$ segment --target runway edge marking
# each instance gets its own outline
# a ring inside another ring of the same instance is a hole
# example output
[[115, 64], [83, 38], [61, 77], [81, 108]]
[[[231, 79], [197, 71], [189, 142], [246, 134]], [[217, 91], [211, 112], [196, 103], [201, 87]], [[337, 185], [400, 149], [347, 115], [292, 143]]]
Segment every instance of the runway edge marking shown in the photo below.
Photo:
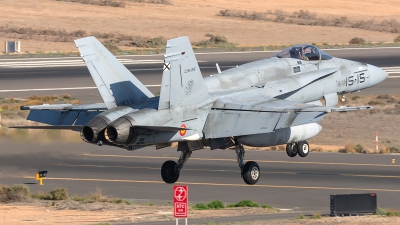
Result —
[[[244, 187], [248, 187], [252, 188], [256, 187], [267, 188], [276, 188], [299, 189], [314, 189], [323, 190], [321, 189], [328, 190], [346, 190], [367, 191], [371, 191], [394, 192], [400, 192], [400, 190], [390, 189], [368, 188], [357, 188], [335, 187], [313, 186], [300, 186], [278, 185], [254, 185], [250, 186], [246, 184], [211, 183], [187, 182], [178, 182], [175, 184], [194, 185], [217, 186], [227, 186]], [[45, 180], [53, 180], [76, 181], [83, 181], [104, 182], [108, 182], [131, 183], [146, 183], [161, 184], [165, 184], [165, 182], [159, 181], [130, 180], [108, 179], [81, 178], [59, 178], [53, 177], [51, 178], [49, 177]], [[33, 177], [23, 177], [26, 178], [33, 179]]]
[[[327, 165], [338, 165], [359, 166], [366, 166], [387, 167], [400, 167], [400, 165], [396, 164], [365, 164], [349, 163], [331, 162], [333, 163], [327, 162], [305, 162], [283, 161], [261, 160], [257, 160], [258, 162], [273, 163], [280, 163], [301, 164], [306, 164]], [[86, 153], [82, 154], [85, 156], [98, 157], [110, 157], [121, 158], [125, 158], [154, 159], [169, 159], [172, 157], [156, 156], [139, 156], [117, 155], [111, 155], [91, 154]], [[207, 160], [212, 161], [232, 161], [236, 162], [238, 160], [234, 159], [229, 159], [207, 158], [201, 158], [191, 157], [190, 160], [199, 160], [203, 161]]]

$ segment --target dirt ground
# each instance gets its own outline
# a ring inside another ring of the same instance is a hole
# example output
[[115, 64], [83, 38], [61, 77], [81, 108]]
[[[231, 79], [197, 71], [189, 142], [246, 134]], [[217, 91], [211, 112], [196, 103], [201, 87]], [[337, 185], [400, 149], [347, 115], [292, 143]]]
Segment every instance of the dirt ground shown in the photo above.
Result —
[[[46, 224], [56, 224], [60, 223], [67, 224], [91, 224], [105, 222], [113, 224], [118, 223], [158, 221], [163, 221], [174, 220], [172, 206], [158, 206], [130, 205], [106, 203], [79, 203], [71, 201], [65, 201], [55, 202], [53, 206], [51, 201], [34, 201], [30, 203], [17, 203], [0, 205], [0, 214], [0, 223], [10, 225], [33, 223]], [[277, 213], [276, 210], [271, 210], [259, 208], [232, 208], [221, 210], [189, 210], [189, 219], [202, 218], [223, 217], [245, 215], [257, 215], [265, 213]]]
[[[240, 45], [253, 46], [305, 43], [321, 43], [337, 44], [347, 43], [352, 38], [357, 36], [371, 42], [392, 42], [398, 34], [380, 32], [349, 28], [313, 26], [305, 26], [253, 20], [254, 21], [217, 16], [220, 10], [228, 9], [233, 10], [243, 10], [260, 12], [280, 10], [288, 12], [306, 10], [324, 17], [337, 16], [346, 16], [350, 19], [357, 20], [374, 20], [395, 19], [400, 20], [399, 2], [395, 0], [382, 1], [368, 0], [358, 0], [350, 1], [342, 0], [312, 1], [302, 1], [288, 0], [284, 1], [264, 0], [194, 0], [190, 1], [180, 0], [170, 0], [172, 5], [141, 3], [125, 0], [126, 4], [125, 8], [88, 5], [75, 2], [63, 2], [52, 0], [31, 1], [23, 0], [0, 0], [1, 10], [0, 26], [17, 27], [27, 27], [47, 29], [63, 29], [67, 31], [83, 30], [88, 33], [97, 32], [113, 32], [136, 36], [151, 37], [162, 36], [166, 38], [171, 38], [179, 36], [189, 36], [192, 42], [196, 42], [206, 39], [204, 35], [208, 33], [226, 36], [230, 42]], [[44, 36], [41, 41], [28, 36], [21, 42], [22, 52], [55, 51], [67, 52], [72, 51], [77, 52], [73, 42], [54, 42], [46, 41]], [[0, 38], [0, 42], [16, 38], [15, 34], [3, 34]]]
[[[79, 203], [71, 201], [62, 201], [58, 202], [44, 201], [35, 201], [28, 203], [0, 204], [0, 223], [10, 225], [39, 224], [43, 225], [58, 224], [69, 224], [82, 225], [102, 223], [106, 222], [111, 224], [126, 223], [132, 223], [155, 221], [174, 221], [172, 210], [172, 206], [158, 206], [128, 205], [105, 203]], [[265, 224], [304, 224], [308, 225], [327, 224], [400, 224], [400, 217], [370, 216], [363, 216], [361, 217], [325, 217], [321, 219], [296, 219], [273, 221], [261, 221], [241, 223], [233, 223], [236, 224], [258, 225]], [[191, 219], [202, 218], [209, 218], [212, 222], [212, 218], [221, 217], [228, 217], [244, 215], [257, 215], [271, 213], [285, 213], [272, 210], [257, 208], [231, 208], [219, 210], [189, 210], [189, 224]]]

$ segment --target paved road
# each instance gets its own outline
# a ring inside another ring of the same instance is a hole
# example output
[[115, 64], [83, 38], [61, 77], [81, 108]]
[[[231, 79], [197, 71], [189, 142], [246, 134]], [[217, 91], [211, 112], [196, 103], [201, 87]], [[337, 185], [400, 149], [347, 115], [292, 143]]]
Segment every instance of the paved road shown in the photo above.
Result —
[[[99, 94], [87, 69], [79, 57], [68, 57], [70, 58], [38, 59], [18, 59], [0, 60], [0, 97], [26, 97], [34, 94], [41, 95], [48, 95], [68, 93], [76, 97], [85, 103], [90, 103], [102, 101]], [[400, 79], [395, 79], [400, 77], [400, 48], [381, 48], [379, 49], [356, 49], [334, 50], [327, 50], [328, 53], [334, 56], [369, 63], [386, 69], [390, 74], [391, 79], [388, 79], [375, 87], [364, 90], [356, 94], [400, 94]], [[162, 71], [161, 72], [163, 57], [162, 55], [149, 55], [147, 56], [121, 56], [119, 58], [135, 76], [146, 85], [155, 94], [159, 94]], [[196, 55], [200, 65], [203, 75], [206, 76], [216, 73], [215, 63], [219, 63], [222, 70], [234, 67], [249, 62], [270, 57], [275, 52], [260, 52], [246, 53], [243, 52], [239, 53], [205, 53]]]
[[[377, 192], [379, 207], [400, 209], [400, 155], [341, 154], [337, 153], [312, 153], [306, 158], [289, 158], [285, 152], [246, 151], [246, 160], [256, 160], [262, 169], [261, 178], [257, 185], [251, 186], [245, 184], [240, 176], [234, 150], [199, 150], [194, 153], [181, 173], [179, 184], [189, 185], [191, 204], [208, 202], [217, 199], [227, 203], [232, 203], [248, 199], [283, 209], [290, 209], [303, 212], [310, 211], [329, 213], [329, 196], [333, 194]], [[145, 203], [164, 204], [171, 201], [172, 186], [162, 182], [160, 175], [160, 167], [164, 161], [180, 157], [174, 148], [168, 148], [157, 151], [153, 148], [145, 148], [132, 152], [105, 146], [101, 147], [84, 143], [69, 143], [64, 142], [49, 144], [30, 143], [22, 141], [16, 142], [1, 140], [0, 159], [0, 183], [10, 185], [20, 183], [28, 183], [33, 191], [41, 190], [45, 191], [58, 187], [66, 187], [71, 195], [77, 194], [81, 195], [88, 194], [99, 188], [108, 195], [129, 199], [137, 203]], [[41, 169], [48, 170], [48, 178], [44, 182], [44, 186], [32, 184], [35, 172]], [[396, 159], [397, 164], [391, 164], [392, 157]]]

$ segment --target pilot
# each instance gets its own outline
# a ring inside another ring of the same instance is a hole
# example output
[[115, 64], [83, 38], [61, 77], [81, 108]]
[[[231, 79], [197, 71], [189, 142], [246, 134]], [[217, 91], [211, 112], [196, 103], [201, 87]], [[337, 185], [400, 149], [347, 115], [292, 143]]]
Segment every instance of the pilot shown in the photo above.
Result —
[[308, 60], [310, 59], [306, 56], [306, 51], [303, 47], [302, 52], [303, 60], [309, 61]]
[[302, 48], [300, 47], [294, 47], [290, 50], [289, 51], [291, 58], [298, 59], [304, 60], [303, 59]]

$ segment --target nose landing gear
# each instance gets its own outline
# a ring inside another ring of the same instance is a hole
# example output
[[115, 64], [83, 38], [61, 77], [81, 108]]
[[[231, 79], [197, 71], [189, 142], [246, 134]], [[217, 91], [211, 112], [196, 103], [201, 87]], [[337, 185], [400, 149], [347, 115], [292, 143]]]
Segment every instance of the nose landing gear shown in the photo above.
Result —
[[294, 157], [298, 154], [301, 157], [306, 157], [309, 153], [309, 145], [307, 141], [299, 141], [301, 142], [292, 143], [288, 143], [286, 146], [286, 151], [289, 157]]

